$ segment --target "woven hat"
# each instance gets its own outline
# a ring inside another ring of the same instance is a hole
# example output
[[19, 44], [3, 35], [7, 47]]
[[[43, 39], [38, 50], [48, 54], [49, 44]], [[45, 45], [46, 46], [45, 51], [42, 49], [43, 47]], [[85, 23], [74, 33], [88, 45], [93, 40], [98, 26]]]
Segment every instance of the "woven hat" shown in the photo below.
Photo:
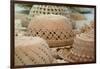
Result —
[[73, 47], [74, 48], [70, 49], [71, 50], [65, 53], [64, 52], [64, 51], [61, 52], [64, 53], [59, 55], [65, 60], [69, 62], [75, 63], [82, 62], [93, 62], [95, 58], [94, 49], [95, 48], [94, 45], [94, 33], [92, 29], [91, 32], [85, 33], [84, 33], [77, 35], [75, 39], [74, 40]]
[[94, 24], [95, 26], [94, 21], [91, 21], [90, 24], [85, 26], [81, 28], [81, 32], [85, 33], [83, 32], [89, 32], [94, 29], [95, 31]]
[[51, 14], [58, 15], [65, 15], [65, 10], [66, 12], [67, 7], [63, 6], [59, 6], [51, 5], [33, 5], [30, 11], [29, 16], [31, 18], [36, 15], [47, 15]]
[[21, 35], [21, 39], [20, 37], [16, 37], [15, 44], [15, 66], [29, 65], [42, 64], [52, 64], [53, 60], [53, 59], [50, 48], [49, 49], [48, 45], [45, 40], [39, 37], [25, 37], [27, 36], [23, 37]]
[[35, 16], [30, 23], [28, 27], [28, 29], [29, 33], [33, 36], [38, 36], [45, 39], [45, 41], [46, 39], [50, 47], [64, 46], [71, 45], [73, 42], [73, 38], [74, 36], [71, 24], [70, 23], [70, 22], [66, 17], [58, 15], [41, 15], [39, 16]]

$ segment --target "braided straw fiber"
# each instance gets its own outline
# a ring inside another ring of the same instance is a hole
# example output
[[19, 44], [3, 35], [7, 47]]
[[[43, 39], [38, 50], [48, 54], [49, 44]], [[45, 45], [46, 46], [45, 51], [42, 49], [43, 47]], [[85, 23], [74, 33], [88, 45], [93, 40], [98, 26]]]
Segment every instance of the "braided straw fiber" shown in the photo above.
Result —
[[81, 28], [81, 32], [83, 33], [86, 32], [84, 33], [91, 31], [92, 29], [96, 29], [94, 27], [94, 21], [91, 21], [90, 24], [85, 26]]
[[47, 5], [33, 5], [30, 11], [29, 15], [31, 18], [36, 15], [42, 15], [40, 14], [47, 15], [51, 14], [60, 15], [64, 15], [65, 9], [67, 7], [63, 6], [61, 8], [61, 6]]
[[84, 33], [80, 34], [81, 35], [77, 35], [74, 41], [73, 47], [70, 52], [65, 59], [66, 60], [68, 61], [69, 59], [69, 62], [89, 62], [94, 61], [94, 55], [95, 57], [94, 50], [94, 34], [93, 29], [92, 31], [87, 33], [88, 34]]
[[65, 46], [69, 45], [73, 43], [73, 37], [74, 35], [73, 34], [72, 27], [69, 20], [65, 17], [64, 16], [56, 15], [42, 15], [38, 16], [35, 16], [30, 23], [28, 27], [28, 29], [29, 33], [33, 36], [38, 36], [43, 38], [46, 39], [50, 47]]
[[22, 38], [18, 37], [20, 38], [17, 37], [15, 41], [15, 66], [25, 65], [29, 65], [42, 64], [52, 64], [53, 60], [53, 59], [49, 46], [48, 48], [48, 44], [44, 41], [46, 40], [41, 39], [43, 38], [37, 37], [32, 37], [34, 38], [30, 37], [24, 37]]

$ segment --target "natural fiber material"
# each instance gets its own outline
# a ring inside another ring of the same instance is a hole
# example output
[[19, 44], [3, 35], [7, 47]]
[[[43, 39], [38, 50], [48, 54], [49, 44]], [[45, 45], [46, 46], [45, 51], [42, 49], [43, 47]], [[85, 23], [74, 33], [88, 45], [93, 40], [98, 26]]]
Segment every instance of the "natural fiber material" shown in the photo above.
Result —
[[68, 61], [69, 59], [69, 62], [90, 62], [94, 61], [95, 57], [94, 59], [94, 34], [93, 29], [92, 31], [86, 34], [86, 33], [78, 35], [76, 37], [74, 41], [73, 48], [72, 48], [70, 53], [67, 55], [66, 60]]
[[85, 26], [81, 28], [81, 32], [83, 33], [86, 32], [84, 33], [89, 32], [93, 29], [95, 29], [94, 26], [94, 21], [91, 21], [90, 24]]
[[65, 11], [65, 8], [67, 7], [63, 6], [59, 6], [49, 5], [33, 5], [30, 11], [29, 15], [31, 18], [36, 15], [47, 15], [51, 14], [60, 15], [64, 15]]
[[50, 47], [64, 46], [71, 45], [73, 42], [73, 38], [74, 36], [71, 24], [70, 23], [70, 22], [66, 17], [58, 15], [40, 15], [42, 16], [37, 16], [33, 18], [28, 27], [28, 29], [29, 33], [33, 36], [38, 36], [43, 38], [46, 39]]
[[32, 37], [34, 38], [30, 37], [23, 37], [23, 39], [21, 35], [21, 39], [19, 36], [19, 38], [17, 37], [15, 41], [15, 66], [25, 65], [29, 65], [42, 64], [52, 64], [53, 60], [53, 58], [51, 54], [50, 48], [49, 48], [47, 43], [45, 42], [46, 41], [41, 38], [37, 37]]

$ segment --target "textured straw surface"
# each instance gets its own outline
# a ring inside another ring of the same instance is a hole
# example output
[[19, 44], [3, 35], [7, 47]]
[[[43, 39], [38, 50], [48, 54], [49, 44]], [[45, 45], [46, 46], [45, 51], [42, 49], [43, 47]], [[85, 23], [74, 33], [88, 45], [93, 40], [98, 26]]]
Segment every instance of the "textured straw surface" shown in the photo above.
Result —
[[43, 15], [41, 14], [46, 15], [52, 14], [59, 15], [64, 15], [65, 11], [65, 8], [67, 7], [63, 6], [61, 8], [61, 6], [47, 5], [33, 5], [30, 11], [29, 16], [32, 17], [36, 15]]
[[29, 33], [33, 36], [38, 36], [43, 38], [46, 39], [50, 47], [62, 46], [66, 46], [72, 44], [73, 43], [73, 39], [74, 35], [73, 32], [72, 27], [69, 20], [63, 16], [57, 15], [40, 15], [42, 16], [37, 16], [33, 18], [28, 27], [28, 29]]
[[80, 29], [82, 33], [86, 32], [85, 33], [90, 31], [94, 29], [95, 29], [94, 26], [94, 21], [91, 21], [90, 24], [85, 26]]
[[68, 62], [89, 62], [94, 61], [94, 33], [92, 29], [90, 32], [78, 35], [76, 37], [74, 40], [73, 48], [72, 48], [70, 52], [65, 58], [65, 60], [69, 61], [68, 60], [70, 61]]
[[41, 39], [43, 38], [35, 37], [31, 38], [33, 37], [22, 37], [24, 38], [20, 37], [22, 38], [18, 37], [20, 38], [17, 37], [15, 43], [15, 63], [16, 67], [18, 65], [27, 65], [42, 64], [52, 64], [53, 60], [53, 58], [51, 54], [50, 47], [49, 49], [47, 42], [46, 44], [45, 40]]

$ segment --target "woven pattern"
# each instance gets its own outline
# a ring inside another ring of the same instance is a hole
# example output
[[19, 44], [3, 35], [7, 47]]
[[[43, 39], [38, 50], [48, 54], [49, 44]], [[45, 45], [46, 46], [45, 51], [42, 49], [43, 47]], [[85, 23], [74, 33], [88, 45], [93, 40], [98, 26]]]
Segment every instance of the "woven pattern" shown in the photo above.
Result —
[[94, 60], [94, 36], [93, 29], [92, 31], [86, 34], [86, 33], [78, 35], [76, 37], [74, 41], [73, 48], [72, 47], [71, 51], [69, 55], [68, 54], [66, 60], [70, 59], [68, 60], [71, 62], [90, 62]]
[[36, 15], [45, 14], [43, 15], [47, 14], [45, 15], [51, 14], [60, 15], [64, 15], [65, 9], [67, 7], [63, 6], [62, 7], [60, 6], [48, 5], [33, 5], [30, 11], [30, 14], [28, 14], [32, 17]]
[[86, 32], [84, 33], [91, 31], [93, 28], [94, 30], [94, 21], [91, 21], [90, 24], [85, 26], [81, 28], [81, 32], [83, 33]]
[[46, 41], [38, 37], [31, 38], [27, 37], [29, 38], [25, 37], [23, 38], [19, 39], [21, 38], [18, 39], [18, 37], [15, 42], [15, 64], [16, 66], [19, 65], [17, 66], [22, 65], [27, 65], [42, 64], [52, 64], [53, 60], [53, 58], [51, 54], [51, 52], [49, 48], [47, 43], [45, 42]]
[[33, 19], [30, 23], [28, 27], [28, 29], [29, 33], [33, 36], [38, 36], [43, 38], [46, 39], [50, 47], [62, 46], [66, 46], [72, 44], [73, 43], [73, 39], [74, 35], [72, 29], [72, 27], [69, 20], [62, 16], [58, 15], [40, 15], [42, 16], [37, 16], [33, 18]]

